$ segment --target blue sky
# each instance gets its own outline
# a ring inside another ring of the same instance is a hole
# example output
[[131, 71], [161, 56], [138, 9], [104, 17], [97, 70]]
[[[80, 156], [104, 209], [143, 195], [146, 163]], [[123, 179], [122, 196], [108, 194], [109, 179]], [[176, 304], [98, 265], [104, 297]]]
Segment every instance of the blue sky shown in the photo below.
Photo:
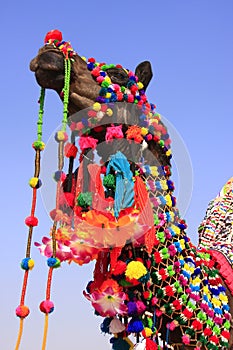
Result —
[[[1, 280], [0, 322], [1, 328], [0, 349], [9, 350], [14, 347], [18, 325], [14, 311], [19, 302], [23, 273], [18, 265], [25, 253], [27, 231], [23, 219], [30, 214], [31, 190], [27, 183], [33, 172], [34, 152], [30, 146], [36, 138], [36, 126], [39, 90], [33, 75], [29, 70], [29, 63], [42, 45], [45, 34], [51, 29], [58, 28], [63, 32], [64, 39], [71, 42], [74, 48], [79, 54], [109, 63], [120, 63], [127, 68], [134, 69], [138, 63], [146, 59], [151, 61], [154, 75], [147, 92], [149, 100], [157, 105], [157, 109], [171, 124], [177, 139], [183, 141], [190, 155], [193, 177], [190, 182], [190, 171], [185, 172], [190, 164], [182, 164], [183, 146], [178, 148], [174, 157], [176, 169], [173, 176], [180, 182], [177, 191], [181, 200], [181, 207], [185, 208], [187, 189], [182, 195], [182, 188], [193, 183], [191, 200], [185, 215], [189, 227], [188, 233], [193, 242], [197, 243], [197, 228], [205, 212], [208, 203], [233, 174], [232, 150], [233, 146], [232, 132], [233, 128], [232, 98], [233, 92], [233, 1], [208, 0], [120, 1], [114, 3], [103, 1], [74, 2], [48, 1], [38, 2], [6, 2], [1, 5], [1, 107], [2, 122], [1, 149], [1, 199], [2, 228], [1, 263], [2, 267]], [[103, 350], [111, 349], [107, 338], [100, 334], [99, 327], [101, 319], [94, 316], [92, 308], [82, 295], [82, 291], [91, 277], [93, 266], [78, 267], [65, 265], [59, 270], [55, 271], [52, 295], [56, 310], [51, 316], [47, 349], [76, 349], [82, 347], [86, 350], [96, 348]], [[38, 305], [44, 298], [47, 269], [45, 260], [33, 246], [32, 255], [37, 264], [30, 275], [26, 303], [32, 311], [26, 322], [22, 346], [22, 350], [41, 349], [43, 316], [38, 310]], [[45, 143], [59, 123], [62, 115], [62, 105], [55, 93], [49, 90], [46, 99], [44, 133]], [[49, 232], [50, 222], [40, 196], [36, 210], [41, 224], [35, 231], [34, 240], [38, 241]]]

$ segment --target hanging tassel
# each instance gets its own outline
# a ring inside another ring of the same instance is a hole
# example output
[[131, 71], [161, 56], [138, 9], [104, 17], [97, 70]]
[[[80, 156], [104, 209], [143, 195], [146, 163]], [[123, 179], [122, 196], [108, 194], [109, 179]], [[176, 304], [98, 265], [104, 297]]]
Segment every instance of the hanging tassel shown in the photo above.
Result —
[[153, 212], [148, 193], [146, 186], [144, 182], [141, 177], [137, 176], [135, 178], [135, 200], [136, 208], [137, 206], [140, 210], [140, 215], [139, 222], [140, 224], [149, 226], [151, 228], [146, 232], [145, 237], [145, 244], [147, 248], [148, 253], [150, 254], [154, 245], [155, 241], [155, 234], [154, 221]]

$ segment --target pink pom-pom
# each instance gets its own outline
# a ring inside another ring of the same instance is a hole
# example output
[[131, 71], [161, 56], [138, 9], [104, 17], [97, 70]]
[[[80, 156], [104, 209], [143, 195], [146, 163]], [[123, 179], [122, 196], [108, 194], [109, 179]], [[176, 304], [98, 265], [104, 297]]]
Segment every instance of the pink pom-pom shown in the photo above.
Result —
[[157, 297], [153, 297], [151, 300], [152, 307], [153, 306], [155, 306], [157, 304], [158, 300], [158, 298]]
[[182, 337], [182, 341], [185, 345], [190, 343], [190, 339], [188, 335], [184, 334]]
[[25, 224], [28, 226], [37, 226], [38, 224], [38, 219], [36, 217], [32, 216], [28, 216], [25, 220]]
[[129, 103], [133, 103], [134, 101], [134, 95], [133, 94], [129, 94], [128, 97], [128, 101]]
[[150, 141], [154, 138], [153, 137], [151, 134], [147, 134], [145, 138], [147, 142], [148, 141]]
[[28, 316], [30, 312], [29, 308], [27, 306], [23, 305], [19, 305], [16, 309], [16, 315], [21, 318], [24, 318]]
[[102, 76], [98, 76], [96, 79], [96, 81], [100, 84], [104, 81], [104, 77]]
[[52, 301], [48, 300], [45, 300], [41, 302], [39, 307], [41, 312], [45, 313], [46, 314], [53, 312], [54, 308], [54, 305]]

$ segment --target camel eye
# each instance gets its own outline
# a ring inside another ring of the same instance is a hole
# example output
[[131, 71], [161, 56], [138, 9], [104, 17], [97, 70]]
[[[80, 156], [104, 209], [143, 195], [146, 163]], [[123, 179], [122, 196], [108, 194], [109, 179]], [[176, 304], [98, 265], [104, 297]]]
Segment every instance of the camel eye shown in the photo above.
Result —
[[115, 74], [111, 77], [114, 78], [119, 79], [123, 79], [126, 77], [121, 73], [118, 72], [114, 73]]
[[107, 73], [113, 83], [116, 83], [122, 86], [122, 85], [126, 85], [128, 80], [128, 76], [126, 72], [123, 69], [119, 68], [112, 68], [107, 70]]

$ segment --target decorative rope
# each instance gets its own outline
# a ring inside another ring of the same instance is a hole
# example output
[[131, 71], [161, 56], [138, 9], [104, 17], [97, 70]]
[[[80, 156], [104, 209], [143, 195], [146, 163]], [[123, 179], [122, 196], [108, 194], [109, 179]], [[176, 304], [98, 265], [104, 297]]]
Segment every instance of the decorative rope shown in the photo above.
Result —
[[31, 247], [33, 231], [33, 228], [38, 225], [38, 220], [35, 216], [36, 203], [37, 199], [37, 189], [41, 187], [41, 182], [39, 178], [40, 170], [40, 152], [44, 149], [45, 145], [42, 141], [42, 130], [44, 109], [45, 91], [42, 87], [39, 101], [40, 105], [39, 109], [37, 125], [37, 139], [32, 146], [36, 152], [35, 157], [35, 166], [34, 177], [30, 178], [29, 184], [32, 188], [32, 200], [30, 216], [25, 219], [25, 223], [28, 227], [28, 234], [26, 250], [26, 254], [25, 258], [21, 262], [21, 267], [24, 271], [25, 269], [22, 288], [20, 301], [20, 305], [16, 309], [16, 314], [20, 319], [20, 323], [15, 350], [19, 349], [22, 337], [23, 331], [24, 319], [29, 315], [30, 311], [28, 307], [24, 304], [26, 295], [27, 287], [29, 272], [34, 266], [34, 261], [30, 258], [31, 252]]
[[[56, 218], [55, 218], [52, 229], [52, 257], [47, 260], [47, 263], [49, 267], [46, 290], [46, 299], [40, 303], [40, 309], [44, 314], [45, 312], [44, 328], [42, 346], [42, 350], [46, 349], [48, 330], [49, 313], [52, 313], [54, 309], [54, 303], [50, 300], [51, 294], [51, 289], [52, 281], [53, 269], [60, 266], [60, 260], [56, 256], [56, 245], [57, 247], [56, 239], [56, 235], [58, 222]], [[63, 91], [64, 95], [63, 106], [63, 115], [62, 126], [61, 130], [56, 133], [55, 138], [58, 143], [58, 171], [62, 171], [64, 163], [64, 144], [68, 138], [66, 131], [68, 120], [68, 111], [69, 95], [70, 77], [71, 65], [70, 60], [67, 56], [64, 61], [65, 71], [64, 86]], [[56, 211], [60, 210], [59, 209], [59, 203], [61, 187], [62, 183], [60, 178], [57, 183], [56, 196]]]
[[63, 114], [62, 127], [62, 131], [66, 131], [68, 120], [68, 112], [69, 94], [70, 80], [71, 64], [70, 59], [65, 59], [64, 63], [65, 67], [65, 72], [64, 87], [63, 92], [64, 90], [63, 108]]

